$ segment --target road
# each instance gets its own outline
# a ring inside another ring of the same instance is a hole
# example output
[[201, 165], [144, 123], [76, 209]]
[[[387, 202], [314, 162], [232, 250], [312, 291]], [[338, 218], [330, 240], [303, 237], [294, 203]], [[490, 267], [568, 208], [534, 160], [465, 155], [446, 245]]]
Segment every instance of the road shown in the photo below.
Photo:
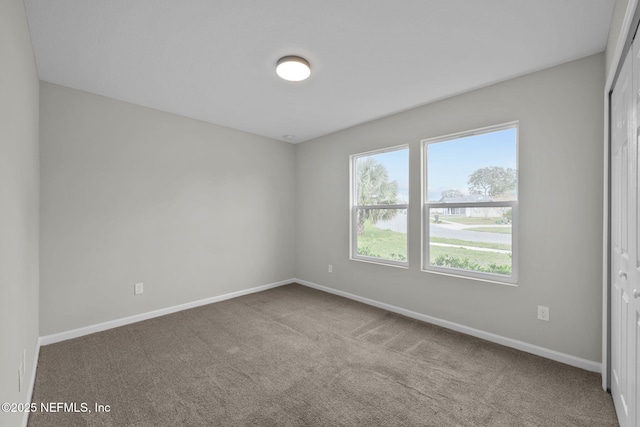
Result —
[[[505, 244], [511, 244], [511, 234], [497, 233], [487, 232], [469, 231], [452, 224], [432, 224], [430, 226], [430, 235], [433, 237], [447, 238], [478, 242], [500, 243]], [[466, 227], [474, 228], [480, 226], [471, 225]]]
[[[483, 242], [507, 244], [511, 244], [511, 234], [486, 232], [470, 231], [464, 229], [467, 228], [496, 227], [511, 227], [508, 225], [500, 225], [496, 224], [485, 226], [472, 224], [470, 225], [444, 221], [440, 224], [430, 223], [430, 232], [431, 236], [435, 237], [455, 239], [477, 242]], [[398, 214], [393, 219], [386, 221], [379, 221], [376, 225], [376, 227], [404, 233], [407, 231], [407, 218], [406, 214]]]

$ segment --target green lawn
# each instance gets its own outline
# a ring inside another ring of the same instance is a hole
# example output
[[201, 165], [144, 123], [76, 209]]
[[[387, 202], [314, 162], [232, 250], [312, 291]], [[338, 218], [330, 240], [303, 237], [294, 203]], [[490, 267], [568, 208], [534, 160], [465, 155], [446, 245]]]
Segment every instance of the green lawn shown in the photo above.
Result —
[[[358, 254], [377, 258], [401, 261], [407, 261], [407, 235], [403, 233], [378, 228], [367, 221], [362, 235], [358, 235], [357, 242]], [[468, 258], [470, 262], [479, 264], [484, 267], [491, 264], [511, 266], [511, 257], [507, 254], [494, 252], [480, 251], [458, 247], [445, 247], [430, 245], [430, 260], [431, 264], [438, 256], [445, 255], [462, 259]], [[510, 250], [510, 245], [484, 242], [474, 242], [455, 239], [432, 238], [433, 242], [475, 247]]]
[[436, 237], [431, 237], [431, 242], [450, 244], [455, 245], [476, 247], [487, 248], [493, 249], [506, 250], [510, 251], [512, 249], [510, 244], [506, 244], [485, 242], [480, 242], [468, 241], [457, 239], [446, 238]]
[[474, 227], [472, 228], [465, 228], [466, 231], [488, 232], [492, 233], [511, 234], [512, 232], [512, 228], [510, 227]]
[[369, 220], [365, 224], [364, 234], [357, 236], [357, 242], [358, 254], [368, 256], [386, 259], [390, 259], [400, 261], [406, 261], [407, 257], [407, 238], [406, 233], [402, 233], [389, 230], [384, 230], [372, 225]]
[[447, 255], [463, 259], [467, 258], [472, 262], [476, 263], [482, 266], [488, 266], [489, 264], [506, 265], [511, 266], [512, 261], [510, 256], [506, 254], [494, 252], [475, 251], [473, 250], [462, 248], [437, 246], [431, 245], [430, 248], [430, 263], [433, 265], [436, 258], [442, 255]]

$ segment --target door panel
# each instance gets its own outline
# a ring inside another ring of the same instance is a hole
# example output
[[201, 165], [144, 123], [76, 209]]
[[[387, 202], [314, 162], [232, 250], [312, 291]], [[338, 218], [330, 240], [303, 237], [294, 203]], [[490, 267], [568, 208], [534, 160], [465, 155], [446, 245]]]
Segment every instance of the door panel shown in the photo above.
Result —
[[638, 166], [639, 155], [638, 146], [640, 131], [640, 43], [634, 43], [632, 50], [634, 61], [632, 67], [633, 118], [627, 153], [628, 161], [623, 165], [627, 166], [626, 174], [623, 168], [623, 177], [626, 175], [628, 185], [626, 191], [628, 202], [627, 226], [629, 256], [622, 261], [627, 263], [622, 265], [624, 288], [628, 300], [626, 346], [627, 370], [626, 374], [627, 382], [628, 426], [640, 427], [640, 394], [638, 390], [638, 377], [640, 373], [640, 353], [638, 349], [640, 345], [639, 339], [640, 333], [639, 325], [640, 321], [640, 242], [640, 215], [638, 210], [640, 190], [640, 178]]
[[637, 139], [638, 133], [636, 124], [640, 122], [636, 116], [637, 106], [640, 101], [639, 91], [640, 85], [640, 58], [638, 49], [635, 45], [626, 57], [611, 97], [611, 296], [611, 357], [612, 393], [620, 424], [624, 427], [638, 427], [637, 412], [637, 355], [638, 317], [632, 284], [639, 277], [636, 273], [639, 265], [637, 230], [638, 217], [637, 212]]

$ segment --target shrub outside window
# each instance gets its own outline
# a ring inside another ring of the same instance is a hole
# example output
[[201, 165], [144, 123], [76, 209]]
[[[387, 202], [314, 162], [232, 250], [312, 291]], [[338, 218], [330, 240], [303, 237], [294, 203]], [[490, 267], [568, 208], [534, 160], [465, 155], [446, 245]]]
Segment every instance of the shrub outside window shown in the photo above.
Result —
[[407, 219], [409, 203], [409, 175], [408, 171], [409, 151], [408, 146], [403, 146], [353, 155], [350, 157], [351, 175], [351, 259], [401, 266], [408, 266], [407, 245]]
[[518, 122], [504, 124], [436, 138], [422, 140], [424, 161], [423, 210], [423, 270], [513, 284], [517, 283], [518, 263], [517, 227], [518, 221]]

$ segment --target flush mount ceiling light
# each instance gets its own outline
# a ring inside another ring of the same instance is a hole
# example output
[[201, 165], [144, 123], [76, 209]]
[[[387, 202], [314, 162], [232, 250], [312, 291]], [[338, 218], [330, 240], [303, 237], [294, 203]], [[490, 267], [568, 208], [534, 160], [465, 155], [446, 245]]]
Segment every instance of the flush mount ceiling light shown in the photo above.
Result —
[[280, 78], [290, 81], [301, 81], [307, 79], [310, 75], [310, 66], [308, 61], [303, 58], [296, 56], [286, 56], [279, 59], [277, 63], [276, 72]]

